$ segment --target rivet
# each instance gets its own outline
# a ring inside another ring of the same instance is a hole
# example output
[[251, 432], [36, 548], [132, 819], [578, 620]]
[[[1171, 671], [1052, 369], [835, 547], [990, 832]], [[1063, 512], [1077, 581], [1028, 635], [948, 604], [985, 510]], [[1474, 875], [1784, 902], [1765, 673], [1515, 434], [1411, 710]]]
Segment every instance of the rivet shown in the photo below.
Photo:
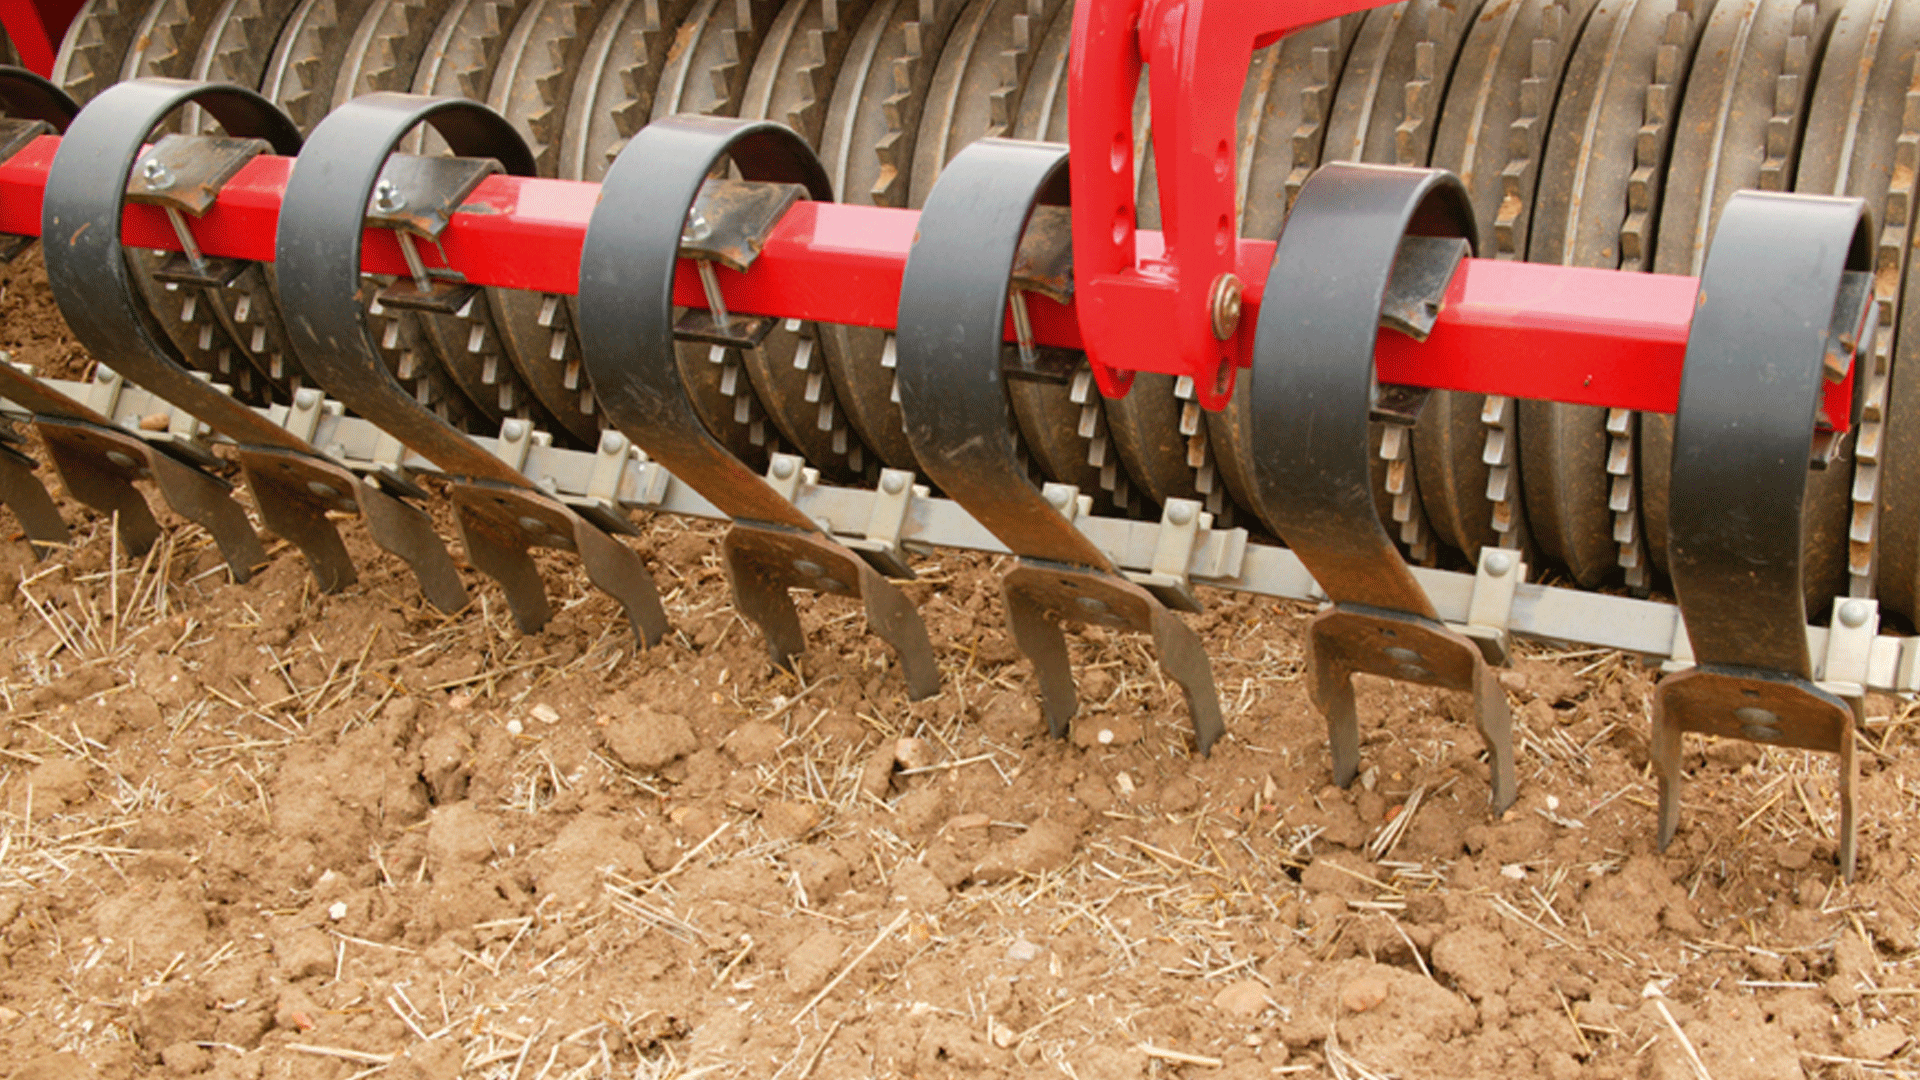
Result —
[[1855, 599], [1844, 602], [1839, 610], [1839, 618], [1842, 624], [1850, 628], [1858, 628], [1864, 625], [1868, 619], [1869, 611], [1868, 605], [1862, 601]]
[[794, 569], [804, 576], [817, 578], [823, 576], [825, 568], [809, 560], [801, 559], [793, 563]]
[[136, 461], [130, 456], [120, 451], [115, 450], [106, 452], [106, 459], [115, 465], [124, 469], [132, 469], [136, 467]]
[[1770, 742], [1779, 740], [1782, 736], [1779, 729], [1780, 719], [1777, 714], [1769, 710], [1753, 706], [1746, 706], [1734, 710], [1734, 717], [1742, 726], [1742, 734], [1750, 740]]
[[899, 495], [906, 487], [906, 478], [902, 473], [895, 471], [889, 471], [883, 475], [881, 483], [882, 490], [889, 495]]
[[1424, 662], [1424, 657], [1417, 651], [1400, 647], [1386, 647], [1383, 651], [1388, 657], [1403, 665], [1411, 664], [1416, 665]]
[[1078, 606], [1089, 613], [1102, 614], [1109, 610], [1108, 604], [1098, 598], [1084, 596], [1077, 598]]
[[502, 438], [508, 442], [518, 442], [525, 438], [528, 432], [528, 425], [525, 420], [514, 418], [505, 421], [502, 427]]
[[794, 460], [790, 457], [783, 456], [775, 458], [772, 464], [772, 473], [778, 479], [784, 480], [789, 479], [794, 475], [796, 466]]
[[313, 494], [323, 499], [331, 500], [337, 498], [339, 494], [337, 490], [329, 485], [318, 481], [312, 481], [307, 484], [308, 490]]
[[1185, 526], [1193, 520], [1193, 508], [1183, 502], [1176, 502], [1168, 507], [1168, 517], [1171, 523], [1177, 526]]
[[531, 516], [523, 516], [518, 519], [518, 523], [525, 531], [533, 533], [543, 533], [549, 531], [549, 526], [544, 520]]
[[627, 438], [619, 432], [614, 430], [603, 431], [600, 441], [600, 453], [608, 455], [615, 455], [624, 452], [627, 448]]
[[1492, 551], [1485, 556], [1485, 566], [1490, 576], [1499, 577], [1505, 576], [1513, 567], [1513, 557], [1505, 551]]

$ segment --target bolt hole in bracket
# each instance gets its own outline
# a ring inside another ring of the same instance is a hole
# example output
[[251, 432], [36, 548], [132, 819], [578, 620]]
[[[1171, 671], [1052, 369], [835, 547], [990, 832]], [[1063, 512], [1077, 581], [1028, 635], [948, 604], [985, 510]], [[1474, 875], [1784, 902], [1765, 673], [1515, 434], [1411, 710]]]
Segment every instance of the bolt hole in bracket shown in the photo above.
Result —
[[942, 172], [924, 206], [902, 280], [897, 323], [898, 377], [906, 430], [918, 460], [936, 484], [1020, 558], [1003, 583], [1010, 627], [1017, 645], [1035, 667], [1050, 731], [1063, 738], [1079, 705], [1061, 624], [1096, 625], [1151, 634], [1160, 666], [1185, 692], [1198, 751], [1207, 753], [1224, 728], [1211, 668], [1198, 636], [1148, 589], [1118, 574], [1109, 557], [1072, 523], [1078, 493], [1058, 486], [1043, 494], [1028, 482], [1012, 440], [1013, 420], [1004, 382], [1004, 336], [1016, 256], [1036, 204], [1065, 205], [1067, 151], [1062, 147], [984, 139], [965, 148]]
[[[369, 335], [360, 298], [362, 241], [368, 222], [398, 222], [403, 256], [413, 239], [407, 232], [436, 236], [432, 211], [479, 181], [492, 167], [407, 167], [391, 175], [387, 171], [399, 141], [423, 122], [435, 128], [458, 158], [492, 159], [509, 174], [533, 175], [534, 161], [524, 142], [503, 117], [470, 100], [377, 93], [355, 99], [336, 109], [317, 125], [295, 165], [285, 190], [275, 248], [278, 280], [292, 344], [307, 370], [337, 398], [446, 472], [463, 542], [475, 567], [501, 585], [519, 628], [531, 634], [545, 625], [552, 612], [531, 548], [537, 546], [577, 553], [593, 584], [619, 601], [638, 640], [651, 646], [669, 629], [656, 587], [639, 555], [557, 498], [533, 485], [513, 464], [479, 446], [415, 400], [392, 378]], [[512, 419], [503, 423], [502, 446], [534, 443], [524, 421]], [[422, 267], [407, 291], [441, 281]], [[435, 198], [423, 193], [431, 185], [447, 197]]]
[[[1380, 402], [1373, 358], [1379, 326], [1418, 332], [1431, 326], [1454, 270], [1476, 239], [1472, 211], [1459, 179], [1442, 171], [1341, 164], [1324, 166], [1303, 186], [1275, 252], [1254, 347], [1250, 425], [1261, 515], [1307, 567], [1332, 603], [1308, 627], [1310, 697], [1328, 721], [1335, 782], [1345, 787], [1359, 774], [1359, 732], [1352, 676], [1361, 673], [1469, 693], [1491, 764], [1491, 803], [1498, 814], [1517, 797], [1510, 708], [1479, 643], [1440, 622], [1434, 607], [1382, 527], [1371, 495], [1368, 425]], [[1475, 581], [1492, 633], [1479, 635], [1496, 653], [1505, 651], [1496, 591]], [[1525, 567], [1483, 563], [1481, 579], [1516, 581]]]
[[1702, 271], [1699, 301], [1690, 330], [1675, 425], [1669, 548], [1671, 574], [1694, 666], [1664, 677], [1656, 689], [1651, 754], [1659, 782], [1659, 843], [1665, 848], [1679, 824], [1682, 734], [1688, 731], [1839, 754], [1839, 868], [1850, 881], [1856, 865], [1854, 726], [1863, 707], [1864, 655], [1858, 637], [1877, 628], [1877, 611], [1869, 600], [1838, 600], [1825, 661], [1817, 673], [1805, 626], [1803, 517], [1809, 468], [1822, 465], [1817, 432], [1827, 383], [1851, 370], [1863, 323], [1858, 283], [1872, 267], [1872, 221], [1861, 200], [1739, 192], [1724, 207]]
[[[787, 668], [805, 649], [805, 637], [790, 591], [800, 589], [859, 598], [864, 602], [870, 628], [896, 652], [910, 697], [918, 700], [939, 692], [940, 674], [927, 630], [912, 602], [861, 554], [834, 539], [792, 503], [806, 470], [790, 455], [776, 454], [764, 479], [717, 440], [699, 417], [679, 370], [675, 340], [696, 340], [739, 347], [755, 345], [778, 320], [729, 314], [719, 297], [716, 263], [732, 274], [748, 270], [776, 222], [800, 196], [831, 202], [832, 192], [824, 170], [802, 138], [780, 124], [678, 115], [657, 121], [631, 138], [604, 178], [582, 249], [578, 309], [583, 359], [605, 414], [620, 431], [732, 520], [721, 547], [737, 608], [761, 629], [774, 664]], [[710, 307], [674, 318], [673, 290], [683, 257], [693, 262]], [[741, 181], [713, 181], [715, 168], [731, 160]], [[895, 484], [894, 496], [911, 495], [911, 484]], [[882, 568], [905, 570], [897, 557]]]
[[[293, 433], [235, 400], [189, 369], [164, 335], [155, 332], [143, 297], [136, 291], [122, 245], [123, 205], [132, 202], [161, 207], [185, 250], [163, 265], [162, 276], [191, 288], [221, 289], [247, 268], [246, 261], [206, 259], [193, 242], [186, 218], [203, 216], [238, 170], [262, 152], [298, 154], [301, 140], [294, 123], [272, 103], [248, 90], [208, 83], [153, 79], [119, 83], [103, 92], [72, 121], [50, 168], [43, 214], [49, 282], [67, 321], [94, 355], [137, 384], [171, 401], [235, 443], [242, 474], [265, 526], [300, 549], [320, 589], [335, 593], [356, 581], [356, 570], [329, 512], [364, 515], [375, 542], [406, 560], [431, 602], [446, 612], [463, 608], [468, 600], [453, 562], [425, 513], [370, 485]], [[168, 136], [143, 152], [146, 139], [166, 117], [192, 102], [223, 124], [226, 136]], [[245, 557], [264, 563], [264, 551], [253, 550]]]

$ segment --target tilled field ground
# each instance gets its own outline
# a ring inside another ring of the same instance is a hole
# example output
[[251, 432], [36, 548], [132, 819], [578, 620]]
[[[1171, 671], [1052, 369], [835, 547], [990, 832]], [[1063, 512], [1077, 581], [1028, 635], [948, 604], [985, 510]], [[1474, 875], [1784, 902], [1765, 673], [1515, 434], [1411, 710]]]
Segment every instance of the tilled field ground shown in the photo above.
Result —
[[[62, 501], [77, 536], [71, 550], [36, 563], [16, 536], [0, 547], [0, 1077], [51, 1080], [160, 1076], [537, 1080], [686, 1077], [1561, 1077], [1761, 1078], [1920, 1075], [1920, 758], [1913, 706], [1874, 699], [1863, 741], [1861, 875], [1852, 886], [1836, 880], [1832, 759], [1692, 739], [1683, 828], [1671, 850], [1657, 853], [1646, 752], [1650, 675], [1615, 653], [1530, 651], [1506, 676], [1521, 746], [1521, 802], [1493, 819], [1478, 739], [1448, 697], [1376, 683], [1362, 689], [1364, 777], [1350, 792], [1331, 787], [1322, 729], [1300, 679], [1301, 608], [1216, 593], [1195, 622], [1211, 649], [1231, 732], [1207, 761], [1188, 752], [1184, 706], [1137, 638], [1089, 631], [1075, 645], [1085, 706], [1070, 742], [1050, 741], [1002, 621], [993, 561], [945, 554], [922, 561], [918, 600], [947, 669], [941, 696], [909, 705], [887, 653], [844, 600], [800, 601], [815, 647], [797, 675], [771, 670], [757, 635], [731, 608], [712, 529], [662, 517], [639, 538], [678, 630], [665, 645], [634, 655], [615, 607], [562, 561], [548, 564], [562, 610], [544, 634], [519, 636], [486, 582], [470, 574], [476, 607], [448, 620], [423, 605], [404, 569], [347, 526], [364, 578], [345, 595], [316, 596], [297, 553], [282, 545], [256, 581], [235, 586], [200, 533], [175, 521], [161, 545], [140, 560], [116, 552], [108, 524]], [[0, 346], [63, 372], [77, 360], [31, 287], [8, 298]]]

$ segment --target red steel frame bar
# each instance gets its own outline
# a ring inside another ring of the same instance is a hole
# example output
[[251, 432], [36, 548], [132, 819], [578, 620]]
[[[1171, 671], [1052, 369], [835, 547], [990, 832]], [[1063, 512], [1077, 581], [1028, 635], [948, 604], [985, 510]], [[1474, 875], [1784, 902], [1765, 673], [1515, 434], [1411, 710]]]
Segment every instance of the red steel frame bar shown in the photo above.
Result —
[[[1455, 274], [1436, 327], [1424, 344], [1383, 329], [1375, 362], [1381, 382], [1665, 413], [1676, 405], [1698, 280], [1690, 277], [1471, 259]], [[800, 202], [781, 220], [750, 272], [717, 271], [728, 310], [884, 328], [895, 326], [900, 281], [918, 219], [916, 211]], [[557, 293], [576, 293], [579, 254], [599, 188], [589, 183], [496, 175], [482, 182], [442, 235], [443, 261], [426, 249], [427, 262], [459, 270], [474, 284]], [[224, 186], [214, 208], [191, 227], [207, 254], [271, 262], [279, 205], [294, 159], [262, 155]], [[39, 235], [43, 186], [59, 138], [46, 135], [0, 166], [0, 233]], [[1239, 239], [1232, 266], [1246, 284], [1245, 314], [1234, 360], [1244, 367], [1274, 244]], [[1030, 294], [1031, 323], [1039, 344], [1083, 349], [1081, 310]], [[124, 233], [130, 246], [177, 250], [179, 241], [158, 208], [129, 205]], [[1174, 280], [1150, 286], [1144, 278], [1133, 293], [1144, 327], [1169, 325], [1180, 294]], [[363, 267], [373, 273], [404, 275], [406, 266], [391, 231], [368, 230]], [[1828, 386], [1828, 415], [1844, 431], [1852, 397], [1851, 379]], [[688, 307], [706, 306], [692, 263], [683, 260], [675, 297]], [[1136, 250], [1150, 256], [1160, 252], [1161, 233], [1140, 230]]]
[[85, 0], [0, 0], [0, 22], [19, 57], [22, 65], [43, 76], [51, 75], [66, 30]]

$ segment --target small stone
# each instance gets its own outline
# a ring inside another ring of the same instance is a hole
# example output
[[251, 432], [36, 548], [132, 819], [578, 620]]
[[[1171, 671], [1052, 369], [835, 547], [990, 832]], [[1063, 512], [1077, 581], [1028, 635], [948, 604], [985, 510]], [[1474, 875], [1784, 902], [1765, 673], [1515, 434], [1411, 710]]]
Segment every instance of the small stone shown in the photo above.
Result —
[[1096, 740], [1102, 745], [1110, 745], [1114, 740], [1114, 732], [1109, 728], [1103, 728], [1096, 734]]
[[784, 800], [771, 803], [763, 809], [761, 822], [763, 827], [771, 836], [781, 839], [796, 839], [808, 833], [821, 822], [820, 812], [811, 805]]
[[542, 703], [532, 707], [530, 714], [533, 718], [547, 724], [554, 724], [560, 721], [560, 713], [550, 705]]
[[347, 904], [343, 901], [336, 901], [328, 907], [328, 916], [331, 921], [340, 921], [346, 917], [349, 909]]
[[1127, 772], [1119, 772], [1114, 779], [1115, 786], [1122, 796], [1130, 797], [1136, 792], [1136, 786], [1132, 777]]
[[929, 768], [934, 764], [932, 751], [926, 741], [918, 738], [903, 738], [896, 741], [894, 748], [894, 758], [900, 769], [909, 771]]
[[1248, 979], [1235, 982], [1218, 992], [1211, 1001], [1214, 1007], [1230, 1015], [1245, 1018], [1257, 1016], [1268, 1007], [1267, 988], [1258, 980]]
[[1504, 864], [1500, 869], [1501, 876], [1510, 880], [1519, 881], [1524, 881], [1527, 875], [1526, 867], [1522, 864]]
[[505, 726], [509, 734], [517, 737], [523, 734], [525, 729], [523, 724], [519, 719], [508, 720]]
[[892, 777], [896, 762], [896, 748], [883, 742], [870, 755], [863, 768], [859, 784], [862, 793], [876, 800], [884, 801], [891, 792]]
[[170, 415], [161, 411], [142, 416], [138, 424], [141, 430], [151, 432], [160, 432], [168, 430], [170, 423]]
[[1348, 1011], [1359, 1013], [1368, 1011], [1384, 1002], [1388, 994], [1388, 985], [1383, 979], [1372, 976], [1364, 976], [1354, 980], [1343, 987], [1340, 995], [1341, 1003]]
[[1023, 937], [1018, 939], [1009, 946], [1006, 953], [1007, 960], [1016, 963], [1028, 963], [1040, 957], [1045, 951], [1043, 947], [1027, 940]]
[[1508, 670], [1499, 673], [1498, 679], [1503, 689], [1516, 694], [1527, 692], [1529, 686], [1529, 679], [1524, 673]]

